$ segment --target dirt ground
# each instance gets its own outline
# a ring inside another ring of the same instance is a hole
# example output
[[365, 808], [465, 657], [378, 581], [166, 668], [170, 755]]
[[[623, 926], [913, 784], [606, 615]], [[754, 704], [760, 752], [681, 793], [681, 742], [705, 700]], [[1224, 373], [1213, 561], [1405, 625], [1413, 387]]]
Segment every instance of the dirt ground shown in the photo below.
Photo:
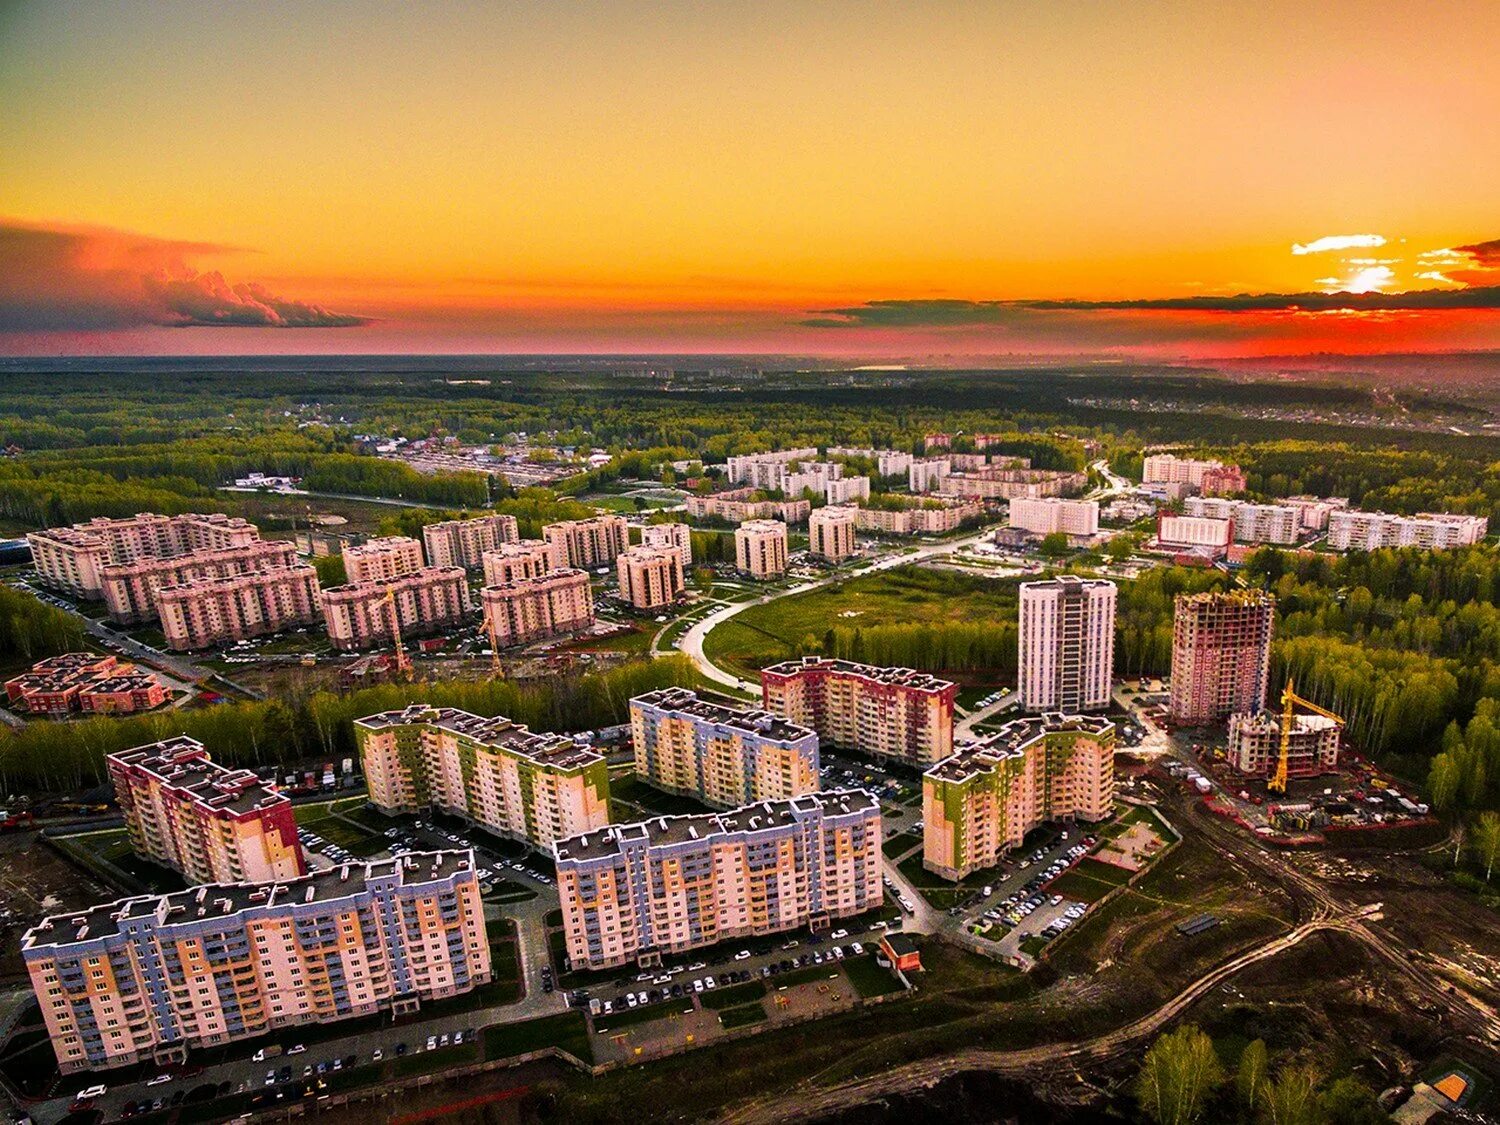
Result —
[[0, 836], [0, 982], [8, 983], [23, 980], [26, 976], [19, 949], [21, 934], [44, 915], [66, 912], [118, 897], [116, 893], [90, 875], [77, 869], [41, 841], [38, 832], [24, 832]]

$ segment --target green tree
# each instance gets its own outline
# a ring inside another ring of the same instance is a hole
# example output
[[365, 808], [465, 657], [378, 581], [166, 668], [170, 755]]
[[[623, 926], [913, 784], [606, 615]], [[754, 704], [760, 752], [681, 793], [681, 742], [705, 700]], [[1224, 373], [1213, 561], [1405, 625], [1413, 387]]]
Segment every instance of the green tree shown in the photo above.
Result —
[[1263, 1040], [1257, 1039], [1249, 1043], [1243, 1051], [1239, 1060], [1236, 1077], [1236, 1089], [1241, 1102], [1248, 1112], [1254, 1113], [1263, 1097], [1263, 1088], [1268, 1074], [1267, 1049]]
[[1324, 1091], [1318, 1100], [1326, 1125], [1378, 1125], [1389, 1121], [1389, 1117], [1379, 1108], [1374, 1091], [1363, 1082], [1352, 1076], [1346, 1076], [1333, 1082]]
[[1294, 1065], [1283, 1067], [1274, 1081], [1263, 1084], [1263, 1094], [1257, 1119], [1264, 1125], [1321, 1125], [1322, 1113], [1317, 1094], [1318, 1073], [1310, 1067]]
[[342, 555], [329, 555], [315, 558], [311, 561], [317, 573], [320, 587], [324, 589], [348, 583], [345, 565]]
[[1157, 1038], [1147, 1053], [1135, 1086], [1136, 1095], [1143, 1112], [1161, 1125], [1189, 1125], [1202, 1117], [1210, 1096], [1223, 1079], [1223, 1070], [1209, 1037], [1196, 1026], [1186, 1025]]
[[1039, 547], [1040, 553], [1046, 557], [1057, 558], [1064, 556], [1069, 552], [1069, 540], [1065, 532], [1053, 532], [1043, 538]]
[[1476, 859], [1485, 869], [1486, 882], [1490, 881], [1495, 864], [1500, 857], [1500, 813], [1493, 811], [1485, 811], [1478, 816], [1473, 825], [1471, 837], [1471, 847]]
[[1430, 762], [1427, 783], [1427, 787], [1433, 808], [1440, 812], [1450, 811], [1454, 807], [1462, 779], [1458, 763], [1450, 752], [1436, 754]]

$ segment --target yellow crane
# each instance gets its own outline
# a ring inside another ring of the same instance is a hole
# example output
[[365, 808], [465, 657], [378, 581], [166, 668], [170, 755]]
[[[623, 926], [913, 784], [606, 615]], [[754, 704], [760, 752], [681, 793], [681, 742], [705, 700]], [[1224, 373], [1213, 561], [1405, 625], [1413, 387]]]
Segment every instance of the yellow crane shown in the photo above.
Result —
[[1342, 728], [1344, 724], [1342, 717], [1296, 694], [1292, 680], [1288, 678], [1281, 697], [1283, 710], [1280, 726], [1280, 746], [1277, 767], [1273, 775], [1267, 782], [1267, 791], [1285, 794], [1287, 787], [1291, 740], [1295, 717], [1295, 708], [1299, 706], [1330, 719]]
[[497, 679], [504, 679], [504, 669], [499, 656], [493, 615], [487, 607], [484, 617], [484, 623], [490, 645], [491, 653], [490, 657], [492, 678]]
[[395, 676], [401, 679], [410, 679], [412, 672], [411, 662], [406, 652], [399, 624], [399, 616], [396, 605], [394, 587], [387, 586], [384, 597], [379, 600], [389, 608], [391, 629], [395, 652], [396, 661]]

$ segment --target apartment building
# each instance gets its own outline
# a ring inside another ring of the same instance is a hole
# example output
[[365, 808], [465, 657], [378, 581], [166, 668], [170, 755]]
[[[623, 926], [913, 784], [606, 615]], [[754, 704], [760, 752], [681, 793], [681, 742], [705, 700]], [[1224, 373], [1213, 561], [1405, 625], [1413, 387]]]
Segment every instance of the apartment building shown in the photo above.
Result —
[[404, 536], [390, 536], [370, 539], [361, 544], [344, 546], [343, 553], [347, 583], [352, 586], [390, 582], [423, 569], [425, 565], [421, 542], [413, 538]]
[[1183, 502], [1184, 516], [1232, 522], [1234, 540], [1243, 543], [1267, 543], [1281, 545], [1296, 545], [1302, 533], [1302, 513], [1299, 508], [1288, 504], [1261, 504], [1223, 497], [1187, 497]]
[[816, 448], [807, 447], [783, 451], [728, 457], [725, 473], [730, 483], [748, 485], [751, 489], [780, 490], [789, 465], [796, 463], [816, 460], [818, 456]]
[[867, 499], [870, 495], [870, 479], [865, 476], [840, 477], [840, 478], [828, 481], [824, 489], [825, 501], [830, 505], [843, 505], [850, 504], [860, 499]]
[[1101, 821], [1112, 814], [1115, 791], [1113, 760], [1116, 737], [1114, 724], [1103, 717], [1050, 713], [1034, 718], [1017, 719], [979, 741], [962, 745], [952, 756], [928, 769], [923, 776], [923, 866], [944, 879], [956, 881], [999, 864], [1007, 851], [1020, 847], [1028, 833], [1045, 822], [1063, 820]]
[[1008, 523], [1010, 527], [1041, 535], [1060, 533], [1078, 537], [1091, 537], [1099, 532], [1099, 505], [1097, 501], [1071, 500], [1052, 498], [1016, 498], [1009, 503]]
[[1021, 584], [1019, 614], [1019, 693], [1022, 708], [1028, 711], [1073, 713], [1107, 708], [1111, 695], [1117, 588], [1111, 581], [1066, 575], [1055, 578]]
[[1237, 712], [1259, 712], [1266, 704], [1275, 616], [1275, 597], [1267, 592], [1249, 589], [1178, 595], [1175, 600], [1169, 712], [1174, 723], [1189, 726], [1200, 726], [1222, 721]]
[[810, 729], [783, 719], [768, 711], [726, 706], [699, 699], [695, 692], [684, 688], [665, 688], [630, 700], [635, 774], [651, 786], [723, 809], [799, 796], [819, 790], [819, 737]]
[[788, 497], [794, 498], [802, 496], [806, 491], [816, 495], [822, 494], [829, 483], [843, 478], [844, 470], [843, 463], [813, 461], [797, 463], [787, 466], [778, 488]]
[[484, 553], [482, 562], [485, 586], [496, 586], [543, 576], [552, 569], [551, 550], [543, 540], [520, 540], [513, 543], [506, 543]]
[[311, 565], [300, 565], [158, 588], [155, 597], [161, 627], [169, 649], [184, 651], [203, 649], [314, 624], [321, 619], [320, 590], [316, 572]]
[[882, 477], [890, 477], [907, 474], [914, 459], [910, 453], [899, 451], [882, 450], [876, 453], [875, 458], [878, 475]]
[[952, 447], [953, 441], [953, 434], [946, 432], [932, 432], [924, 435], [923, 444], [925, 449], [948, 449]]
[[954, 472], [947, 475], [937, 487], [937, 492], [944, 496], [1012, 500], [1020, 498], [1040, 498], [1064, 496], [1082, 491], [1087, 486], [1087, 475], [1081, 472], [994, 466], [965, 472]]
[[858, 520], [857, 509], [843, 506], [829, 506], [812, 511], [809, 518], [809, 553], [835, 563], [854, 555], [856, 551], [856, 528]]
[[470, 570], [480, 570], [486, 553], [520, 540], [516, 516], [505, 514], [489, 514], [483, 516], [426, 525], [422, 530], [427, 565], [434, 567], [458, 566]]
[[103, 568], [110, 563], [125, 564], [148, 558], [162, 558], [243, 546], [259, 540], [259, 531], [243, 519], [218, 513], [166, 516], [144, 513], [119, 519], [101, 517], [67, 527], [29, 533], [27, 537], [40, 583], [84, 599], [97, 600], [103, 597]]
[[685, 573], [692, 565], [691, 530], [688, 524], [677, 522], [647, 524], [642, 529], [641, 546], [673, 550], [678, 553]]
[[694, 520], [713, 519], [736, 524], [759, 519], [779, 519], [790, 525], [805, 522], [811, 510], [810, 501], [800, 499], [784, 500], [757, 499], [757, 490], [749, 488], [742, 488], [706, 496], [688, 495], [684, 502], [688, 516]]
[[925, 493], [935, 491], [952, 471], [951, 461], [947, 458], [932, 457], [928, 458], [913, 459], [908, 468], [908, 488], [913, 493]]
[[1449, 549], [1477, 544], [1486, 537], [1488, 525], [1487, 517], [1449, 513], [1423, 513], [1413, 516], [1353, 510], [1340, 510], [1329, 513], [1327, 544], [1334, 550], [1375, 550], [1383, 548], [1416, 547], [1431, 549]]
[[581, 570], [561, 568], [541, 576], [483, 588], [481, 592], [485, 631], [497, 648], [527, 644], [592, 628], [595, 621], [594, 601], [588, 575]]
[[1285, 498], [1278, 502], [1282, 505], [1294, 508], [1298, 512], [1302, 528], [1309, 531], [1318, 531], [1327, 529], [1331, 514], [1335, 511], [1348, 509], [1348, 498], [1322, 498], [1304, 495]]
[[977, 519], [983, 515], [983, 505], [976, 501], [906, 498], [906, 502], [899, 507], [887, 506], [873, 507], [866, 504], [856, 507], [856, 523], [858, 530], [888, 534], [940, 534], [957, 530], [965, 521]]
[[1213, 557], [1222, 557], [1228, 550], [1234, 538], [1234, 526], [1232, 520], [1176, 515], [1160, 512], [1157, 519], [1157, 546], [1163, 550], [1188, 551], [1201, 551]]
[[1201, 492], [1206, 496], [1231, 496], [1246, 491], [1248, 487], [1248, 480], [1246, 475], [1238, 465], [1220, 465], [1203, 471], [1200, 483]]
[[1219, 460], [1183, 458], [1171, 453], [1146, 455], [1143, 462], [1143, 483], [1182, 483], [1201, 489], [1205, 473], [1226, 467]]
[[653, 611], [669, 606], [681, 596], [686, 588], [680, 553], [674, 549], [662, 549], [645, 546], [633, 546], [622, 553], [617, 560], [617, 579], [620, 598], [638, 610]]
[[[1238, 772], [1252, 778], [1267, 779], [1274, 775], [1279, 764], [1281, 745], [1281, 716], [1274, 712], [1262, 712], [1257, 714], [1235, 714], [1230, 718], [1229, 729], [1228, 763]], [[1341, 740], [1341, 728], [1336, 721], [1321, 715], [1295, 715], [1288, 747], [1288, 777], [1310, 777], [1334, 771], [1338, 762]]]
[[806, 657], [765, 667], [761, 674], [763, 706], [769, 711], [814, 730], [823, 744], [925, 767], [952, 753], [954, 704], [958, 685], [918, 671], [817, 657]]
[[45, 918], [22, 937], [21, 953], [63, 1074], [151, 1062], [180, 1063], [192, 1049], [218, 1046], [292, 1027], [332, 1022], [385, 1011], [410, 1012], [426, 1001], [452, 996], [485, 984], [491, 977], [489, 948], [472, 852], [411, 853], [398, 859], [355, 864], [268, 883], [213, 883], [166, 895], [143, 895]]
[[619, 824], [559, 841], [554, 847], [568, 958], [575, 970], [658, 963], [663, 954], [684, 952], [729, 940], [767, 935], [805, 926], [824, 930], [836, 921], [877, 907], [884, 900], [881, 879], [881, 813], [878, 799], [861, 789], [813, 793], [712, 815], [660, 817], [638, 823]]
[[613, 565], [618, 556], [628, 547], [628, 527], [623, 517], [615, 515], [602, 515], [588, 519], [567, 521], [546, 525], [543, 529], [543, 537], [551, 553], [554, 569], [569, 568], [586, 570]]
[[167, 689], [154, 675], [114, 656], [102, 656], [89, 652], [73, 652], [46, 658], [34, 664], [28, 671], [8, 680], [5, 685], [7, 701], [12, 708], [35, 715], [61, 716], [76, 712], [86, 714], [130, 714], [159, 707], [170, 698]]
[[473, 608], [465, 571], [460, 567], [428, 567], [379, 582], [351, 583], [322, 591], [322, 608], [331, 645], [338, 650], [354, 651], [393, 643], [392, 610], [403, 639], [432, 635], [461, 627]]
[[223, 882], [257, 882], [293, 878], [307, 871], [290, 800], [247, 769], [233, 769], [214, 762], [203, 744], [185, 735], [107, 755], [106, 764], [132, 847], [139, 857], [179, 871], [188, 883]]
[[203, 550], [167, 557], [143, 557], [130, 562], [105, 564], [101, 569], [102, 591], [107, 610], [114, 621], [129, 624], [153, 621], [159, 617], [155, 594], [160, 588], [291, 567], [299, 564], [295, 546], [290, 542], [257, 540], [246, 544], [221, 549]]
[[503, 717], [485, 718], [459, 710], [418, 705], [357, 719], [353, 725], [372, 804], [390, 814], [437, 810], [460, 816], [488, 831], [546, 849], [557, 839], [603, 828], [609, 821], [609, 780], [605, 758], [566, 735], [536, 733]]
[[750, 520], [740, 525], [735, 531], [736, 563], [738, 571], [758, 580], [767, 580], [783, 576], [787, 570], [788, 558], [787, 524], [774, 520]]

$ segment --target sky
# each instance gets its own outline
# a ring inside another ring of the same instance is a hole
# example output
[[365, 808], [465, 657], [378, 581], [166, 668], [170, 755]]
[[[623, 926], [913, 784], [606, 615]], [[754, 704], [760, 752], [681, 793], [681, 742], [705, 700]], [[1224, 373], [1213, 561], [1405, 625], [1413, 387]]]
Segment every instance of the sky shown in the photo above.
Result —
[[683, 352], [874, 356], [1125, 355], [1187, 357], [1500, 348], [1500, 3], [1014, 3], [448, 3], [0, 1], [0, 354], [107, 354]]

